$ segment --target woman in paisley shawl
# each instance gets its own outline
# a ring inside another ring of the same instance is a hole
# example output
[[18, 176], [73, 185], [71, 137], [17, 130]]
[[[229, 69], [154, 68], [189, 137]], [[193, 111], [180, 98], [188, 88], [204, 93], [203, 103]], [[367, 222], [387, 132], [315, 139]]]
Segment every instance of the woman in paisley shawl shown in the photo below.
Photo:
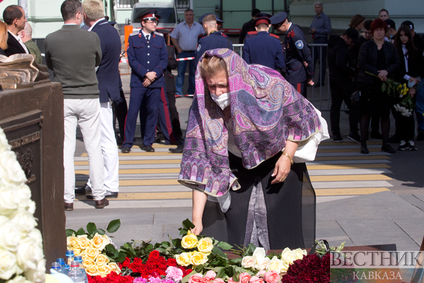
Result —
[[193, 223], [196, 227], [192, 230], [196, 235], [201, 233], [232, 244], [246, 245], [250, 243], [269, 249], [311, 247], [315, 238], [315, 194], [310, 183], [304, 160], [314, 160], [317, 147], [321, 140], [329, 137], [326, 124], [312, 104], [304, 98], [275, 70], [256, 64], [248, 65], [239, 55], [228, 49], [213, 49], [205, 52], [199, 62], [196, 74], [196, 91], [189, 117], [179, 179], [180, 183], [193, 189]]

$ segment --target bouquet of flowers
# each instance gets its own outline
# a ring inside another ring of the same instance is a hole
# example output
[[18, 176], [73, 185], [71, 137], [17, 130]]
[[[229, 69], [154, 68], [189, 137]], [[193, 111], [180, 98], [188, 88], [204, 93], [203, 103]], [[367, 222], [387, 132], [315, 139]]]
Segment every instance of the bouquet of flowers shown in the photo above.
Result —
[[[106, 255], [106, 248], [110, 249], [114, 249], [111, 239], [106, 235], [104, 230], [97, 228], [94, 223], [87, 223], [87, 231], [86, 233], [82, 227], [77, 231], [69, 229], [66, 230], [67, 236], [67, 248], [74, 251], [74, 254], [82, 256], [84, 267], [88, 275], [105, 277], [113, 271], [118, 274], [120, 273], [120, 269], [117, 263], [111, 260], [109, 256]], [[106, 230], [110, 233], [117, 231], [120, 226], [120, 220], [112, 220], [109, 224]]]
[[45, 262], [42, 245], [42, 239], [40, 231], [35, 228], [37, 224], [33, 215], [35, 211], [35, 203], [30, 199], [31, 195], [31, 191], [25, 183], [27, 180], [21, 167], [16, 158], [16, 154], [13, 152], [2, 129], [0, 127], [0, 282], [45, 282]]

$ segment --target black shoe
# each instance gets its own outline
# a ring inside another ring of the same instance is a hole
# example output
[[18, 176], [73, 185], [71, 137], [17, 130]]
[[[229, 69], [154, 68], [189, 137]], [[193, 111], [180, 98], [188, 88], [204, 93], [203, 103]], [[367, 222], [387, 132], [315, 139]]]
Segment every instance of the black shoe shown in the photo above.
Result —
[[155, 143], [160, 143], [158, 144], [162, 143], [165, 143], [165, 139], [163, 134], [158, 134], [155, 139]]
[[[108, 198], [118, 198], [118, 194], [120, 193], [117, 192], [106, 192], [105, 197]], [[89, 199], [93, 199], [93, 197], [90, 193], [90, 195], [86, 195], [86, 198]]]
[[419, 141], [423, 141], [424, 139], [424, 132], [419, 132], [417, 136], [417, 139], [415, 140]]
[[184, 145], [182, 144], [180, 145], [178, 145], [177, 148], [171, 148], [168, 150], [172, 153], [183, 153]]
[[400, 143], [401, 140], [396, 134], [394, 135], [388, 139], [388, 142], [391, 143]]
[[98, 209], [103, 209], [104, 207], [109, 205], [109, 201], [105, 198], [104, 198], [101, 200], [95, 201], [95, 208]]
[[141, 149], [147, 152], [155, 152], [155, 149], [150, 145], [146, 145], [148, 146], [142, 146]]
[[347, 135], [348, 139], [349, 139], [355, 142], [360, 143], [360, 137], [358, 133], [356, 132], [350, 132], [348, 136]]
[[392, 146], [388, 143], [386, 143], [386, 144], [382, 146], [381, 151], [382, 151], [394, 154], [395, 153], [397, 152], [391, 147]]
[[129, 147], [122, 147], [121, 150], [122, 153], [129, 153], [131, 150], [131, 148]]
[[339, 134], [341, 133], [337, 133], [333, 134], [333, 141], [335, 142], [339, 142], [343, 141], [343, 139], [341, 135]]
[[65, 211], [73, 211], [74, 210], [73, 207], [73, 203], [65, 203], [67, 202], [64, 203]]
[[363, 154], [369, 154], [369, 149], [368, 151], [367, 144], [365, 143], [361, 143], [361, 151], [359, 151]]
[[88, 193], [91, 193], [91, 188], [87, 183], [85, 184], [81, 187], [77, 189], [75, 189], [75, 194], [78, 195], [84, 195]]
[[370, 136], [371, 136], [372, 139], [381, 139], [383, 138], [382, 134], [377, 131], [376, 132], [372, 131]]

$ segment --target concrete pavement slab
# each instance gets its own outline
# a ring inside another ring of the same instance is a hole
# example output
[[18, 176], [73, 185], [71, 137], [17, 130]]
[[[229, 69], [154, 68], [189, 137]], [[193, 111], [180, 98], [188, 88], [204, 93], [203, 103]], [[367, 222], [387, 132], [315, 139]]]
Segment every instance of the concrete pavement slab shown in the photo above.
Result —
[[418, 245], [421, 245], [424, 235], [424, 223], [423, 218], [419, 219], [413, 218], [404, 218], [400, 219], [394, 219], [394, 222]]
[[345, 246], [353, 246], [354, 244], [349, 237], [337, 222], [338, 221], [330, 220], [321, 221], [323, 220], [317, 220], [316, 227], [316, 239], [324, 239], [328, 241], [333, 246], [338, 246], [342, 243], [345, 242]]

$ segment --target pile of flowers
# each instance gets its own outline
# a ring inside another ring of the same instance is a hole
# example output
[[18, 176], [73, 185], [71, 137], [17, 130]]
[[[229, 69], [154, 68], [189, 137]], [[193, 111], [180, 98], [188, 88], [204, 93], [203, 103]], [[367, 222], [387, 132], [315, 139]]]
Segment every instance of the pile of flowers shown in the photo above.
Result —
[[212, 238], [206, 237], [200, 239], [194, 234], [187, 230], [187, 235], [184, 236], [181, 241], [181, 245], [185, 250], [180, 254], [176, 255], [176, 261], [179, 265], [183, 266], [187, 266], [191, 265], [196, 266], [205, 264], [208, 260], [208, 256], [211, 252], [214, 246]]
[[40, 231], [35, 228], [37, 224], [33, 215], [35, 211], [35, 203], [30, 199], [31, 195], [31, 191], [25, 183], [27, 179], [21, 167], [16, 158], [16, 154], [13, 152], [2, 129], [0, 127], [0, 282], [45, 282], [45, 262], [42, 245], [42, 239]]
[[[67, 236], [67, 246], [68, 250], [73, 250], [75, 256], [82, 256], [83, 264], [87, 274], [91, 276], [98, 276], [105, 277], [112, 272], [119, 274], [121, 270], [117, 262], [111, 261], [110, 257], [106, 255], [106, 247], [109, 245], [113, 246], [110, 238], [106, 235], [104, 230], [98, 229], [94, 223], [89, 223], [87, 226], [87, 233], [82, 228], [77, 231], [74, 231], [70, 229], [66, 230]], [[120, 220], [114, 220], [109, 223], [107, 230], [109, 232], [114, 232], [120, 227]]]

